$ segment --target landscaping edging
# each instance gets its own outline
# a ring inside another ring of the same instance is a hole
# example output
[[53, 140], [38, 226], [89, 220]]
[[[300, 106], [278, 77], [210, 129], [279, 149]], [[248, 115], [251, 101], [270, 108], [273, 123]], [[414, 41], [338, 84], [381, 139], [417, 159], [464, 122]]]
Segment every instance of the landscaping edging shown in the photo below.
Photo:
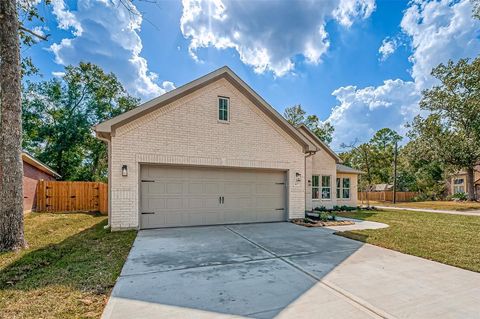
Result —
[[356, 224], [352, 221], [344, 220], [326, 221], [322, 221], [318, 220], [318, 221], [307, 218], [299, 218], [295, 219], [292, 219], [291, 222], [298, 225], [306, 227], [319, 227], [340, 226], [353, 225]]

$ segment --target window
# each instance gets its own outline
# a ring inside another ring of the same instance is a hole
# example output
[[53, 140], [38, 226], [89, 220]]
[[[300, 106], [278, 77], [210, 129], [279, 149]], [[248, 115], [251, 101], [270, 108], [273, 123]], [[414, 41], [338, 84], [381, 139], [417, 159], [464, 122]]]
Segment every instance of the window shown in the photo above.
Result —
[[337, 178], [336, 181], [336, 195], [337, 199], [340, 198], [341, 198], [341, 178]]
[[461, 193], [465, 193], [465, 189], [464, 180], [463, 178], [456, 178], [455, 180], [454, 178], [454, 183], [453, 192], [454, 194]]
[[322, 176], [322, 199], [330, 199], [331, 197], [331, 186], [330, 182], [331, 178], [330, 176]]
[[228, 122], [229, 120], [229, 99], [225, 97], [219, 97], [218, 102], [218, 117], [219, 121], [223, 121]]
[[338, 178], [336, 179], [336, 183], [337, 191], [336, 189], [337, 198], [340, 199], [350, 199], [350, 178]]
[[350, 199], [350, 178], [343, 178], [343, 189], [342, 198], [346, 199]]
[[312, 177], [312, 199], [319, 199], [321, 193], [321, 199], [330, 199], [331, 197], [331, 177], [329, 176], [323, 176], [315, 175], [313, 176]]
[[319, 176], [312, 176], [312, 199], [319, 199]]

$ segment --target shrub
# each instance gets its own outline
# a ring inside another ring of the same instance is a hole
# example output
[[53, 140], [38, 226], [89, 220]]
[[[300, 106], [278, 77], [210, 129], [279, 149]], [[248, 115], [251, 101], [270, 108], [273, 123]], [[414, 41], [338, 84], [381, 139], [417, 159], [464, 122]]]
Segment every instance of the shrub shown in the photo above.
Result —
[[435, 194], [427, 193], [421, 193], [417, 195], [411, 200], [415, 202], [424, 201], [429, 201], [434, 200], [436, 199], [434, 195]]
[[334, 211], [333, 210], [330, 214], [331, 220], [335, 221], [337, 219], [336, 216], [337, 218], [337, 213]]
[[322, 221], [328, 221], [329, 217], [329, 213], [328, 213], [324, 211], [323, 211], [319, 213], [319, 219]]
[[466, 201], [468, 198], [467, 194], [462, 192], [461, 193], [457, 193], [452, 195], [451, 198], [454, 200]]
[[327, 210], [328, 209], [324, 206], [321, 206], [317, 207], [313, 210], [315, 211], [326, 212]]

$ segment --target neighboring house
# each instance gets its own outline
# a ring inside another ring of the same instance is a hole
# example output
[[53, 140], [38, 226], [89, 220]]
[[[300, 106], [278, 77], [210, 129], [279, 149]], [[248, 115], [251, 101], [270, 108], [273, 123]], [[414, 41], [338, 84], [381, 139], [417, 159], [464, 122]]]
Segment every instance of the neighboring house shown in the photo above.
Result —
[[35, 209], [36, 199], [37, 184], [39, 180], [54, 180], [61, 177], [59, 174], [45, 164], [36, 159], [30, 155], [24, 152], [22, 153], [23, 169], [23, 181], [24, 203], [24, 211], [29, 212]]
[[226, 66], [146, 103], [132, 110], [100, 124], [95, 127], [97, 137], [108, 143], [109, 157], [109, 223], [113, 230], [133, 228], [147, 228], [273, 221], [282, 221], [293, 218], [303, 218], [305, 211], [317, 206], [356, 205], [358, 171], [343, 166], [338, 156], [305, 127], [295, 128], [233, 72]]
[[[468, 179], [467, 173], [465, 171], [461, 171], [456, 174], [452, 176], [449, 183], [447, 183], [448, 189], [449, 194], [464, 193], [468, 193], [468, 187], [467, 183]], [[476, 194], [480, 194], [480, 165], [476, 165], [474, 169], [474, 185]]]
[[370, 187], [370, 191], [374, 192], [378, 192], [391, 191], [393, 190], [393, 185], [389, 184], [375, 184]]

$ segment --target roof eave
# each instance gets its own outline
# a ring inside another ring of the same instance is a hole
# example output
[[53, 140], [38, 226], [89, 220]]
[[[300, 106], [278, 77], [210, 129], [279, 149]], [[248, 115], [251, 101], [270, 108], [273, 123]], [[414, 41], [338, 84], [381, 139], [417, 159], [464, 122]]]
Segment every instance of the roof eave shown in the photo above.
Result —
[[316, 136], [306, 125], [302, 124], [298, 126], [298, 130], [303, 130], [303, 132], [307, 133], [311, 139], [313, 139], [318, 146], [323, 149], [331, 156], [335, 159], [336, 163], [341, 163], [343, 162], [341, 158], [325, 143]]
[[40, 161], [29, 154], [25, 152], [22, 152], [22, 160], [33, 166], [38, 169], [52, 176], [59, 178], [63, 177], [62, 176], [54, 170], [49, 167], [45, 164]]

